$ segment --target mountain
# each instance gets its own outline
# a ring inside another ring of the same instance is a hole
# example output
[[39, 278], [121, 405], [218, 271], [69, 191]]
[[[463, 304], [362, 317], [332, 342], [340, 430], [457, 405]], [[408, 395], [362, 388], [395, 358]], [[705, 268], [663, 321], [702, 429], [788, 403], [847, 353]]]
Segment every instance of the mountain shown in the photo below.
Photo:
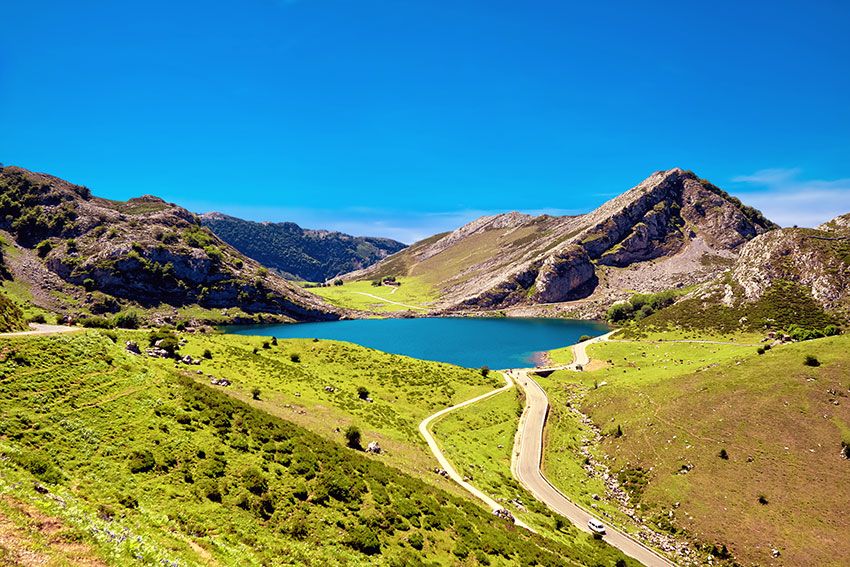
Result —
[[246, 314], [267, 313], [282, 319], [307, 320], [338, 318], [339, 314], [315, 296], [284, 280], [243, 255], [202, 226], [197, 216], [182, 208], [149, 195], [120, 202], [94, 197], [88, 188], [72, 184], [55, 177], [14, 167], [0, 169], [0, 237], [4, 232], [13, 249], [6, 256], [7, 267], [12, 276], [29, 287], [34, 303], [55, 312], [76, 317], [114, 313], [132, 307], [176, 314], [177, 309], [196, 306], [206, 310], [235, 308]]
[[210, 229], [220, 238], [247, 256], [290, 279], [318, 282], [323, 282], [345, 273], [365, 268], [392, 254], [404, 249], [406, 245], [391, 239], [374, 237], [357, 237], [333, 231], [304, 229], [292, 222], [274, 223], [249, 221], [214, 212], [201, 215], [201, 223]]
[[448, 234], [440, 234], [415, 244], [369, 268], [347, 275], [345, 279], [358, 280], [390, 276], [407, 276], [437, 291], [440, 297], [434, 308], [449, 310], [496, 309], [582, 300], [587, 315], [597, 315], [615, 300], [629, 295], [627, 290], [656, 291], [704, 282], [731, 265], [746, 242], [777, 227], [758, 212], [691, 172], [679, 168], [654, 173], [643, 182], [585, 215], [560, 217], [524, 215], [516, 212], [480, 218]]

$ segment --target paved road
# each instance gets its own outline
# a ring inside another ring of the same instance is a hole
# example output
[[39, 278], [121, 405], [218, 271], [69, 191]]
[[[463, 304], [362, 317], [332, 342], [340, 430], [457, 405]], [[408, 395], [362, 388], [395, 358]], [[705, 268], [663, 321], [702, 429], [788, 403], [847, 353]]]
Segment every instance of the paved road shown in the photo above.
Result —
[[[529, 375], [536, 369], [507, 370], [508, 375], [512, 378], [526, 391], [526, 406], [521, 419], [516, 438], [512, 461], [512, 472], [515, 478], [539, 500], [556, 512], [564, 516], [579, 528], [589, 532], [587, 524], [590, 519], [595, 517], [569, 500], [546, 479], [541, 470], [544, 428], [549, 408], [548, 399], [544, 391]], [[675, 564], [648, 548], [638, 541], [606, 524], [607, 532], [603, 539], [626, 554], [651, 567], [669, 567]], [[589, 361], [585, 348], [593, 342], [606, 339], [608, 335], [604, 335], [574, 346], [575, 359], [572, 365], [561, 367], [580, 365], [585, 366]]]
[[83, 330], [83, 327], [77, 327], [58, 325], [36, 324], [31, 322], [29, 331], [24, 331], [4, 333], [0, 333], [0, 337], [26, 336], [37, 335], [42, 335], [73, 332]]
[[[428, 444], [431, 451], [443, 469], [447, 471], [449, 477], [460, 485], [474, 496], [487, 504], [494, 511], [505, 507], [466, 481], [461, 476], [445, 456], [429, 430], [430, 423], [450, 412], [511, 389], [514, 383], [507, 375], [503, 374], [506, 384], [500, 388], [439, 411], [423, 420], [419, 426], [419, 431]], [[534, 531], [528, 526], [519, 520], [515, 520], [515, 525]]]

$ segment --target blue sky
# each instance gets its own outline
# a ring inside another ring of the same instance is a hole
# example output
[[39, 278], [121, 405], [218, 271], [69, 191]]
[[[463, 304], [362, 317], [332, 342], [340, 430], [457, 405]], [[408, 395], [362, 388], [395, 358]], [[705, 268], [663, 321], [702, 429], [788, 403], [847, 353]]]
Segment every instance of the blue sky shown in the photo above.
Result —
[[0, 161], [59, 175], [113, 199], [153, 193], [199, 212], [218, 210], [259, 220], [293, 220], [306, 226], [396, 237], [408, 242], [458, 225], [480, 214], [514, 210], [563, 213], [587, 211], [657, 170], [678, 166], [693, 170], [755, 205], [782, 224], [813, 225], [850, 208], [850, 49], [846, 31], [850, 3], [824, 0], [817, 2], [612, 2], [608, 3], [415, 1], [245, 0], [238, 2], [50, 2], [32, 0], [4, 4], [0, 59]]

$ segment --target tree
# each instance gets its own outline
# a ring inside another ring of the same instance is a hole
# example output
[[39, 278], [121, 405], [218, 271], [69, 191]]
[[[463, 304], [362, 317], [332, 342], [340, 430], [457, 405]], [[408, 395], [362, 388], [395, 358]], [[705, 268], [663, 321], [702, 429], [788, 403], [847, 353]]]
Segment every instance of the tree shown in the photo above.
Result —
[[299, 363], [301, 361], [300, 356], [298, 353], [294, 353], [290, 355], [290, 358], [291, 362], [295, 363]]
[[729, 458], [728, 454], [725, 448], [722, 448], [719, 453], [718, 455], [721, 459], [726, 460], [730, 459]]
[[487, 377], [488, 376], [490, 372], [490, 368], [486, 365], [485, 365], [480, 368], [480, 372], [483, 377]]
[[357, 426], [351, 425], [345, 431], [345, 436], [348, 447], [355, 449], [362, 449], [361, 442], [361, 432]]
[[260, 400], [261, 390], [257, 387], [253, 387], [251, 392], [253, 400]]
[[203, 358], [208, 359], [212, 359], [212, 354], [210, 350], [211, 349], [205, 349], [203, 352]]
[[615, 437], [622, 437], [623, 433], [620, 423], [619, 425], [618, 423], [616, 433], [615, 432]]
[[343, 280], [338, 278], [339, 279], [334, 280], [333, 284], [335, 285], [333, 286], [343, 286], [344, 284]]
[[369, 393], [368, 389], [363, 386], [358, 386], [357, 391], [358, 396], [360, 399], [365, 400], [369, 397]]
[[805, 359], [804, 360], [804, 365], [812, 367], [815, 367], [820, 366], [820, 362], [815, 356], [811, 355], [806, 355]]

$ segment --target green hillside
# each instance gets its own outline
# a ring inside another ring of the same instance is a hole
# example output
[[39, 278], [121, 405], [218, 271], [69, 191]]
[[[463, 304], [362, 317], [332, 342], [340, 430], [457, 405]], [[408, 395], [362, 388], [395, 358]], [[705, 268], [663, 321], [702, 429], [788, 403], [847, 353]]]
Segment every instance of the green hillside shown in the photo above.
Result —
[[25, 330], [27, 327], [23, 312], [10, 300], [2, 294], [0, 294], [0, 332], [5, 332]]
[[[91, 550], [102, 564], [192, 565], [463, 564], [590, 564], [613, 565], [620, 556], [608, 546], [588, 539], [581, 545], [564, 545], [512, 527], [472, 501], [450, 494], [367, 456], [226, 395], [222, 389], [197, 380], [194, 371], [126, 352], [123, 343], [129, 337], [141, 344], [148, 336], [140, 331], [120, 334], [95, 331], [70, 335], [7, 339], [0, 363], [0, 502], [0, 520], [10, 524], [9, 532], [24, 534], [37, 530], [47, 553], [66, 553], [68, 541]], [[193, 346], [208, 348], [224, 366], [228, 362], [219, 342], [193, 338]], [[32, 523], [15, 511], [27, 506], [62, 529]], [[8, 539], [0, 542], [0, 548], [12, 555]], [[240, 365], [239, 357], [230, 360], [230, 368]]]
[[[552, 405], [544, 464], [548, 477], [562, 490], [587, 506], [594, 502], [593, 493], [606, 494], [602, 476], [607, 469], [629, 494], [631, 508], [657, 529], [691, 539], [720, 561], [724, 545], [738, 564], [843, 565], [850, 560], [844, 541], [850, 528], [846, 508], [850, 493], [846, 480], [850, 467], [845, 447], [850, 444], [850, 337], [839, 336], [776, 346], [765, 351], [764, 343], [712, 344], [700, 336], [681, 342], [670, 341], [674, 334], [666, 333], [667, 340], [614, 341], [592, 345], [589, 353], [598, 369], [581, 373], [559, 372], [539, 381], [547, 389]], [[594, 431], [569, 408], [579, 408], [599, 427]], [[588, 464], [597, 471], [588, 477]]]

